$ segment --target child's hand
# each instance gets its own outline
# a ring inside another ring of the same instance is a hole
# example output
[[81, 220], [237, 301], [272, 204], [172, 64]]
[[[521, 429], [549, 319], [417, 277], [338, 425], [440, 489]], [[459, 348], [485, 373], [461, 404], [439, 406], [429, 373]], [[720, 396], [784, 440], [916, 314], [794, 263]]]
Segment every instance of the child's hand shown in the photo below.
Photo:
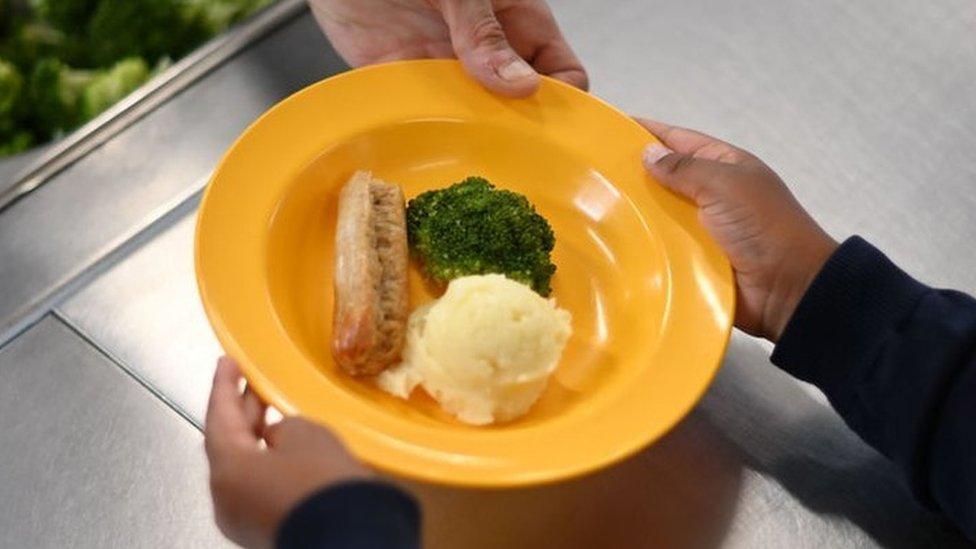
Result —
[[837, 245], [806, 212], [775, 173], [752, 154], [704, 134], [648, 120], [638, 120], [665, 144], [650, 144], [644, 152], [644, 165], [652, 176], [670, 189], [687, 197], [698, 205], [701, 223], [727, 254], [735, 272], [738, 295], [736, 326], [749, 333], [777, 341], [804, 293]]
[[[210, 465], [210, 482], [217, 524], [222, 532], [231, 540], [245, 547], [271, 547], [279, 523], [295, 505], [321, 487], [333, 482], [372, 476], [371, 472], [353, 458], [330, 432], [319, 426], [298, 418], [287, 418], [276, 424], [267, 427], [264, 420], [266, 407], [254, 393], [248, 390], [242, 395], [238, 388], [241, 376], [237, 366], [231, 359], [223, 356], [218, 363], [206, 418], [205, 445]], [[266, 440], [267, 448], [260, 446], [261, 439]]]

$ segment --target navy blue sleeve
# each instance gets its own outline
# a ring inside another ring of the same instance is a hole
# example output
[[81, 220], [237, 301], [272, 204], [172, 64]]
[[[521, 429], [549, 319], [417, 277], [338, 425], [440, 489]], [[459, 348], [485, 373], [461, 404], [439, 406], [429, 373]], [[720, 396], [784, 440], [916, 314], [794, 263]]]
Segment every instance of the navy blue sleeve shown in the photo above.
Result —
[[774, 351], [772, 362], [794, 375], [819, 387], [851, 428], [899, 467], [918, 498], [925, 504], [938, 509], [956, 523], [969, 538], [976, 540], [976, 337], [976, 300], [960, 292], [933, 289], [911, 278], [866, 241], [854, 236], [841, 245], [817, 276], [794, 313]]
[[419, 548], [419, 515], [418, 506], [411, 497], [392, 485], [378, 482], [358, 481], [335, 485], [316, 492], [293, 509], [280, 526], [276, 538], [276, 547], [283, 549], [415, 549]]

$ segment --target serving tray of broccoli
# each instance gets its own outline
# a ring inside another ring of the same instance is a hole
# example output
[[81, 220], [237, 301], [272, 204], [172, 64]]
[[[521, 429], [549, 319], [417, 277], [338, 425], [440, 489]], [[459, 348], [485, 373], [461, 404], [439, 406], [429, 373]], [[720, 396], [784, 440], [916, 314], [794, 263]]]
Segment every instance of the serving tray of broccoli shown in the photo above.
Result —
[[0, 157], [12, 155], [56, 138], [87, 122], [143, 84], [159, 71], [233, 24], [275, 0], [0, 0]]

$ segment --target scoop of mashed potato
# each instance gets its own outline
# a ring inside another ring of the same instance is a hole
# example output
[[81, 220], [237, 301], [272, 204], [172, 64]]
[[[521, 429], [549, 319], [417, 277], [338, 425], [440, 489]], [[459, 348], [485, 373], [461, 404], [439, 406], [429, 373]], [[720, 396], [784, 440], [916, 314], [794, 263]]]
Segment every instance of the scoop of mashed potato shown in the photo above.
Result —
[[526, 286], [499, 275], [478, 275], [459, 278], [451, 281], [445, 293], [438, 301], [416, 310], [410, 317], [403, 363], [382, 373], [378, 378], [380, 388], [406, 399], [418, 385], [439, 402], [443, 408], [463, 422], [479, 425], [511, 420], [525, 414], [544, 390], [549, 376], [555, 369], [571, 332], [570, 313], [555, 306], [554, 300], [546, 300]]

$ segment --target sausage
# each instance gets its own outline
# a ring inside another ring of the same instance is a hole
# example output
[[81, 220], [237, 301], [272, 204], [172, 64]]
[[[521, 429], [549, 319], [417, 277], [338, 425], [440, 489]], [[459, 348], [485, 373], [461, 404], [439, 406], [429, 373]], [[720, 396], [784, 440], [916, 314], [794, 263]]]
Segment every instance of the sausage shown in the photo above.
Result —
[[376, 375], [398, 360], [404, 343], [408, 312], [407, 266], [408, 255], [404, 197], [399, 186], [374, 179], [369, 172], [357, 171], [340, 192], [337, 221], [334, 280], [333, 353], [336, 361], [343, 370], [354, 376]]

